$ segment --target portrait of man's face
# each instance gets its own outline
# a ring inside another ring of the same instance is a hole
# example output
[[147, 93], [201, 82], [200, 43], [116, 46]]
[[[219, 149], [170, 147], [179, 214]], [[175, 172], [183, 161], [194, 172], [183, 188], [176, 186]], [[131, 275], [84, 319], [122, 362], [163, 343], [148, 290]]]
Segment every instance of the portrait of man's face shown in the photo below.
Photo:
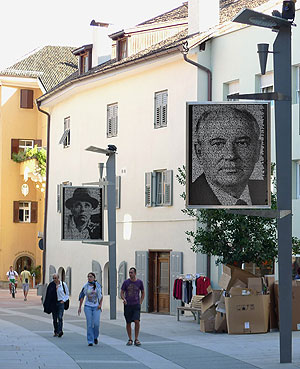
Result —
[[187, 151], [186, 196], [187, 206], [191, 208], [198, 207], [212, 208], [253, 206], [258, 207], [270, 207], [270, 180], [269, 115], [270, 105], [266, 103], [249, 103], [230, 102], [226, 103], [187, 103]]
[[224, 119], [211, 117], [205, 122], [199, 124], [198, 141], [196, 145], [196, 152], [201, 164], [207, 179], [216, 186], [221, 188], [236, 197], [240, 195], [248, 181], [259, 158], [261, 143], [259, 136], [259, 128], [256, 122], [247, 120], [241, 115], [232, 112]]
[[98, 187], [93, 187], [83, 186], [81, 187], [65, 186], [62, 189], [63, 200], [62, 229], [62, 240], [83, 240], [87, 239], [102, 240], [103, 234], [102, 221], [103, 217], [102, 194], [102, 188]]

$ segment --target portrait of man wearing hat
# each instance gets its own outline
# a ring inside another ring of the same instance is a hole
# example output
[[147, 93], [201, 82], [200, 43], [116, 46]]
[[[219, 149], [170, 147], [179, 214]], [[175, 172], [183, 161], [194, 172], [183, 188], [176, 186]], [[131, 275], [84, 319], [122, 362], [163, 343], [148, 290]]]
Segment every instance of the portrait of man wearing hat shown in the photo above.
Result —
[[63, 239], [73, 240], [88, 239], [101, 239], [100, 230], [100, 224], [94, 220], [96, 219], [100, 221], [100, 211], [99, 207], [100, 195], [99, 188], [75, 187], [64, 187], [64, 200], [65, 208], [63, 234]]

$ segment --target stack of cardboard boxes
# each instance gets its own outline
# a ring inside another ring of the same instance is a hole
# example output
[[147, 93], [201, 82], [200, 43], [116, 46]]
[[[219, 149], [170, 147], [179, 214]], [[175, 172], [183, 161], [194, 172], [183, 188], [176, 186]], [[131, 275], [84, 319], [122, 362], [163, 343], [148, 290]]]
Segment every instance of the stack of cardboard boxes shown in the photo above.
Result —
[[266, 283], [264, 278], [259, 278], [250, 273], [235, 267], [227, 265], [223, 267], [223, 273], [220, 278], [219, 285], [223, 290], [214, 290], [202, 299], [202, 310], [200, 324], [200, 330], [203, 332], [227, 332], [231, 334], [261, 333], [268, 332], [270, 311], [270, 295], [267, 283], [272, 283], [271, 279]]

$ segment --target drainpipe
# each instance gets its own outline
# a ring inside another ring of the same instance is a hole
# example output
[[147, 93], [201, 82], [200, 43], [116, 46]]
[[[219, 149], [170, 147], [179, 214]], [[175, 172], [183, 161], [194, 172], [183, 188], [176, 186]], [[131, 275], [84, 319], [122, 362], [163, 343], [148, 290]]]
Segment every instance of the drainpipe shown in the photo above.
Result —
[[[212, 74], [211, 70], [204, 66], [188, 58], [187, 55], [189, 51], [188, 45], [187, 41], [183, 43], [183, 48], [182, 52], [184, 60], [189, 63], [195, 66], [201, 70], [207, 73], [208, 80], [207, 85], [207, 95], [208, 101], [212, 101]], [[211, 278], [211, 256], [207, 255], [206, 265], [207, 271], [207, 277]], [[206, 226], [209, 227], [209, 224]]]
[[183, 49], [182, 53], [185, 61], [197, 67], [201, 70], [207, 73], [208, 78], [207, 91], [208, 101], [212, 101], [212, 72], [206, 67], [188, 58], [187, 55], [189, 51], [188, 45], [186, 41], [183, 45]]
[[41, 109], [40, 106], [41, 102], [37, 100], [37, 107], [40, 112], [47, 115], [47, 148], [46, 153], [47, 151], [46, 170], [46, 180], [45, 201], [44, 222], [43, 243], [43, 284], [45, 284], [46, 262], [46, 244], [47, 222], [47, 217], [48, 201], [48, 197], [49, 175], [49, 160], [50, 138], [50, 114], [47, 112]]

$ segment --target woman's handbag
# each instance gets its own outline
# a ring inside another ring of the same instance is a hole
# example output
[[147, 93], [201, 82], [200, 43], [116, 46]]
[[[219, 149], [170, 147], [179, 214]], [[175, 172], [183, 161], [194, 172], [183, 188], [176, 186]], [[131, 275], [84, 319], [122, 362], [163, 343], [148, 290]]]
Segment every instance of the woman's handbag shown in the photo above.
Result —
[[[68, 310], [69, 308], [69, 299], [65, 301], [64, 304], [64, 310]], [[65, 287], [64, 286], [64, 282], [62, 282], [63, 289], [65, 294], [66, 294]]]

